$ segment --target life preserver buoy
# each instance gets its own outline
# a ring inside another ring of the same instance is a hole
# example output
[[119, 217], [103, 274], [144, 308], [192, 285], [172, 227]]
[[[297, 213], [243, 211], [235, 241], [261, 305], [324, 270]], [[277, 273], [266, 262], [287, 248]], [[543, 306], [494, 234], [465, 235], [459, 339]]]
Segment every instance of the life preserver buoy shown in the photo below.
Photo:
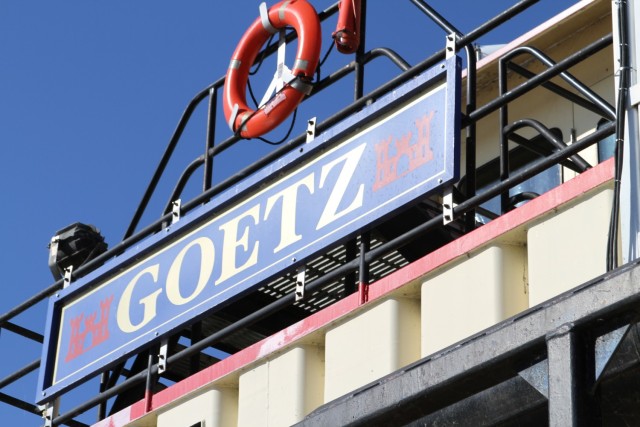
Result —
[[[265, 134], [279, 125], [290, 115], [310, 90], [312, 79], [319, 61], [321, 45], [321, 30], [318, 16], [312, 5], [305, 0], [285, 0], [276, 4], [266, 11], [266, 6], [261, 5], [261, 15], [247, 30], [240, 41], [233, 55], [227, 72], [224, 86], [223, 103], [225, 118], [232, 131], [244, 138], [252, 138]], [[298, 48], [295, 62], [291, 74], [296, 77], [289, 82], [268, 102], [256, 110], [251, 109], [246, 102], [246, 90], [250, 69], [262, 47], [272, 35], [286, 26], [292, 26], [298, 34]]]
[[341, 0], [339, 4], [339, 12], [336, 30], [332, 35], [335, 41], [335, 45], [341, 53], [350, 54], [356, 52], [360, 44], [361, 7], [361, 0]]

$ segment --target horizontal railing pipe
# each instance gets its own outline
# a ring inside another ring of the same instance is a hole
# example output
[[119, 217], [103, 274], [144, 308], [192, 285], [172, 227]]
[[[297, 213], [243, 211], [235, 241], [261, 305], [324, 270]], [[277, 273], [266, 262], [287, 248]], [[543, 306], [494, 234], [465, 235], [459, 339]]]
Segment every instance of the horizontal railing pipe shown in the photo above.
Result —
[[[194, 97], [183, 113], [146, 191], [125, 234], [123, 241], [88, 263], [77, 268], [72, 275], [72, 280], [96, 268], [109, 259], [120, 254], [136, 243], [158, 231], [172, 216], [166, 213], [159, 219], [139, 231], [135, 231], [179, 140], [193, 112], [212, 90], [217, 91], [224, 83], [223, 76]], [[323, 121], [317, 125], [317, 133], [328, 129], [371, 102], [445, 59], [445, 48], [412, 67], [392, 49], [377, 48], [365, 53], [364, 60], [365, 64], [378, 56], [386, 56], [404, 72]], [[564, 149], [555, 152], [481, 193], [462, 202], [453, 209], [456, 218], [476, 208], [484, 202], [518, 184], [554, 164], [558, 163], [613, 132], [616, 123], [610, 123], [589, 136]], [[365, 253], [362, 257], [350, 261], [307, 284], [307, 291], [311, 293], [344, 276], [357, 270], [363, 262], [368, 263], [410, 242], [426, 231], [442, 225], [441, 213], [410, 231]], [[496, 100], [470, 113], [464, 121], [475, 122], [538, 85], [546, 85], [548, 81], [585, 57], [611, 43], [611, 36], [607, 36], [562, 61]], [[182, 358], [192, 356], [228, 336], [261, 320], [293, 304], [295, 300], [294, 294], [288, 294], [239, 321], [222, 329], [206, 338], [169, 357], [168, 364], [174, 363]], [[245, 169], [183, 204], [182, 211], [186, 212], [221, 192], [305, 142], [307, 136], [303, 134], [294, 138]], [[67, 424], [82, 426], [72, 418], [146, 380], [149, 374], [157, 375], [157, 364], [150, 368], [138, 373], [63, 414], [54, 418], [53, 425]], [[459, 37], [456, 41], [456, 48], [467, 48], [477, 39], [540, 0], [523, 0], [466, 35]], [[0, 317], [0, 327], [15, 331], [21, 328], [8, 321], [61, 289], [64, 281], [60, 280]], [[355, 61], [316, 83], [312, 96], [354, 71]], [[187, 167], [172, 194], [172, 198], [182, 192], [191, 175], [204, 161], [204, 156], [200, 156]], [[36, 360], [19, 371], [0, 381], [0, 388], [38, 368], [40, 361]], [[234, 135], [209, 149], [207, 156], [211, 157], [224, 151], [241, 139]], [[338, 2], [320, 13], [322, 21], [338, 11]], [[589, 104], [610, 113], [597, 99]], [[266, 54], [276, 53], [277, 45], [265, 47]], [[446, 20], [439, 23], [445, 29], [451, 27]], [[27, 410], [39, 410], [36, 406], [30, 404]], [[0, 400], [6, 401], [5, 396], [0, 393]], [[35, 339], [42, 336], [26, 334]], [[287, 37], [296, 38], [295, 34], [289, 33]], [[416, 4], [424, 2], [411, 0]]]
[[[553, 146], [557, 150], [562, 150], [567, 147], [567, 144], [557, 137], [545, 126], [537, 120], [529, 119], [521, 119], [505, 127], [503, 130], [504, 135], [509, 138], [517, 131], [526, 127], [534, 129], [537, 133]], [[568, 157], [569, 163], [573, 163], [573, 168], [576, 172], [581, 173], [592, 167], [587, 161], [578, 154], [573, 155]], [[546, 153], [544, 155], [546, 156], [550, 153]]]
[[4, 328], [6, 323], [11, 319], [18, 315], [54, 294], [62, 288], [63, 280], [61, 279], [52, 285], [42, 290], [22, 303], [0, 316], [0, 328]]
[[467, 117], [467, 121], [477, 121], [483, 118], [517, 98], [530, 91], [563, 72], [563, 71], [580, 62], [587, 57], [606, 47], [612, 43], [612, 35], [610, 34], [599, 39], [590, 45], [571, 55], [522, 84], [490, 102], [478, 108]]
[[29, 364], [10, 375], [0, 380], [0, 389], [1, 389], [10, 384], [14, 382], [28, 374], [38, 369], [40, 365], [40, 359], [37, 359]]
[[[558, 95], [596, 114], [607, 117], [608, 113], [590, 101], [566, 89], [561, 86], [549, 81], [547, 81], [541, 85], [541, 86]], [[512, 62], [507, 63], [508, 68], [526, 78], [531, 78], [536, 76], [536, 74], [519, 65]]]
[[[600, 109], [600, 114], [611, 120], [615, 120], [616, 116], [615, 108], [591, 89], [582, 83], [569, 72], [563, 71], [558, 75], [572, 87], [592, 103]], [[552, 59], [537, 49], [530, 46], [522, 46], [512, 50], [500, 58], [501, 63], [506, 64], [518, 56], [527, 54], [530, 55], [548, 67], [552, 67], [555, 63]]]
[[123, 238], [126, 239], [134, 234], [140, 220], [149, 202], [172, 155], [189, 120], [199, 103], [206, 99], [214, 85], [210, 85], [195, 96], [188, 105], [184, 111], [159, 163], [145, 192], [135, 212], [131, 222]]
[[37, 342], [41, 344], [44, 342], [44, 336], [31, 330], [15, 324], [10, 322], [5, 322], [2, 327], [7, 330], [22, 336], [31, 340]]
[[21, 409], [27, 412], [37, 415], [41, 415], [41, 410], [35, 405], [30, 403], [6, 394], [0, 392], [0, 401]]

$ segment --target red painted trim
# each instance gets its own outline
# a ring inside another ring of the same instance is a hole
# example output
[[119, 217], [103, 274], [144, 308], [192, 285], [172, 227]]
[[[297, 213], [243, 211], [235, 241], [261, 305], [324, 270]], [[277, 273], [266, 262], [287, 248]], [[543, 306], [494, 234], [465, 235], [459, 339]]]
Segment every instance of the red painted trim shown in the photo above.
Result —
[[534, 199], [522, 206], [461, 237], [369, 286], [369, 301], [373, 301], [435, 269], [467, 253], [528, 222], [540, 217], [569, 202], [596, 187], [614, 178], [614, 159], [609, 159], [565, 183]]
[[[360, 304], [360, 296], [357, 292], [347, 297], [303, 320], [249, 347], [170, 387], [154, 395], [151, 407], [152, 411], [170, 403], [208, 384], [242, 368], [255, 361], [263, 358], [299, 339], [334, 322], [357, 308]], [[131, 421], [146, 415], [145, 406], [145, 400], [142, 400], [131, 406]]]
[[134, 418], [131, 417], [131, 407], [122, 410], [115, 414], [108, 417], [101, 421], [100, 421], [93, 425], [93, 427], [121, 427], [131, 422]]
[[365, 304], [369, 299], [369, 287], [367, 283], [359, 282], [358, 285], [358, 289], [359, 301], [360, 305]]
[[154, 411], [173, 402], [209, 384], [275, 352], [315, 331], [329, 326], [355, 310], [364, 302], [378, 299], [435, 269], [461, 256], [530, 221], [539, 218], [585, 193], [611, 180], [614, 172], [614, 161], [610, 159], [520, 207], [502, 216], [372, 284], [367, 286], [360, 286], [359, 291], [283, 330], [154, 395], [152, 399], [143, 399], [130, 407], [94, 425], [94, 427], [111, 427], [122, 426], [143, 416], [149, 411]]
[[151, 392], [151, 390], [145, 390], [144, 401], [145, 410], [146, 412], [150, 412], [153, 404], [153, 400], [154, 396]]
[[[530, 221], [539, 218], [585, 193], [613, 179], [614, 164], [612, 159], [593, 168], [571, 180], [447, 245], [368, 286], [360, 286], [359, 291], [297, 323], [154, 395], [149, 409], [152, 411], [167, 405], [211, 383], [275, 352], [317, 330], [328, 327], [361, 306], [362, 301], [373, 301], [380, 298], [435, 269], [457, 258]], [[145, 415], [147, 400], [143, 399], [130, 407], [95, 425], [95, 427], [121, 426]]]
[[[510, 212], [378, 281], [368, 286], [361, 284], [357, 292], [301, 321], [158, 393], [142, 400], [123, 410], [95, 424], [94, 427], [120, 427], [142, 417], [147, 413], [167, 405], [188, 394], [273, 353], [309, 334], [336, 322], [362, 305], [380, 298], [437, 268], [473, 250], [527, 222], [540, 217], [586, 192], [612, 179], [615, 166], [612, 158], [545, 194]], [[478, 62], [478, 68], [485, 66], [514, 47], [524, 44], [537, 35], [572, 15], [593, 2], [593, 0], [585, 0], [578, 3], [513, 41], [504, 47]]]

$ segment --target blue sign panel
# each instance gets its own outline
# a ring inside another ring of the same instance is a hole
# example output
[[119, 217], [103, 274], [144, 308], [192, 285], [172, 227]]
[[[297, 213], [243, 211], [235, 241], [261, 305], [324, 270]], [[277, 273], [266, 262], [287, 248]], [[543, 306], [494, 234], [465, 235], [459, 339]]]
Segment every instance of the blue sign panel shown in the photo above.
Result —
[[204, 206], [179, 220], [169, 231], [162, 232], [71, 285], [51, 299], [38, 403], [46, 402], [74, 384], [110, 366], [247, 292], [253, 290], [292, 267], [303, 263], [320, 252], [366, 229], [394, 211], [457, 180], [459, 125], [459, 60], [453, 57], [442, 65], [416, 78], [315, 139], [300, 150], [286, 156]]

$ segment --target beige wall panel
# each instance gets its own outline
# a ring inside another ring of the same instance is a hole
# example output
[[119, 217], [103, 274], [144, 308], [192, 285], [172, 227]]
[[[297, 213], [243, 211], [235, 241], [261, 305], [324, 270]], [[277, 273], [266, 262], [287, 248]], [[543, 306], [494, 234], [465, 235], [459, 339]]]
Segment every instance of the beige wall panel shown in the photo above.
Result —
[[309, 413], [323, 403], [324, 373], [324, 348], [316, 346], [303, 346], [294, 348], [269, 362], [269, 426], [287, 426], [300, 421]]
[[165, 411], [159, 413], [157, 421], [157, 427], [190, 427], [199, 422], [204, 422], [204, 426], [209, 427], [229, 427], [237, 425], [237, 408], [238, 390], [231, 388], [226, 388], [222, 387], [205, 391]]
[[268, 362], [265, 362], [240, 375], [239, 382], [238, 417], [238, 426], [255, 426], [259, 422], [263, 423], [268, 417], [268, 383], [269, 379]]
[[603, 188], [575, 204], [560, 211], [556, 214], [533, 226], [528, 231], [529, 306], [536, 305], [604, 273], [606, 268], [606, 250], [609, 220], [612, 200], [612, 189]]
[[429, 278], [422, 284], [422, 356], [426, 356], [457, 342], [527, 308], [526, 281], [526, 249], [520, 245], [503, 244], [486, 248], [464, 260], [457, 263]]
[[325, 387], [324, 400], [327, 402], [379, 378], [414, 361], [419, 359], [420, 313], [419, 299], [392, 298], [376, 304], [328, 331], [326, 335], [326, 344]]
[[240, 376], [238, 412], [238, 426], [287, 426], [299, 421], [306, 415], [323, 403], [324, 368], [323, 359], [324, 353], [322, 347], [309, 345], [295, 347], [262, 364], [246, 372]]

